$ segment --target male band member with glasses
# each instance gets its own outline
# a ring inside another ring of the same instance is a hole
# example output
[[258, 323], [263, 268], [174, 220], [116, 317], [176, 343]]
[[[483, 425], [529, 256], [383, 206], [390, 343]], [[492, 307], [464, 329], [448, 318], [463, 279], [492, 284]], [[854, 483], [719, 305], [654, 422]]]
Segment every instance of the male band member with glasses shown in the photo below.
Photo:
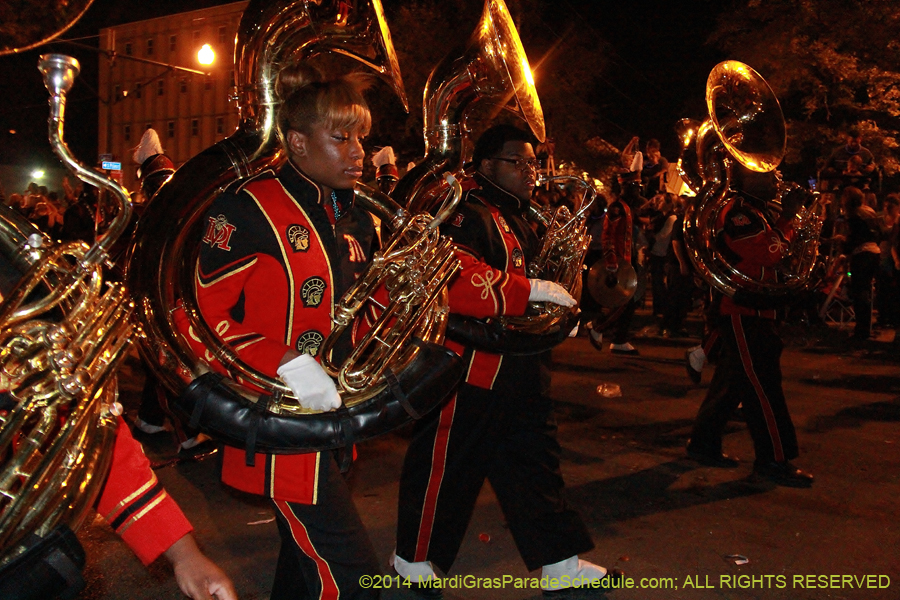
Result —
[[[468, 366], [466, 378], [447, 404], [417, 422], [401, 474], [396, 554], [391, 562], [400, 576], [423, 583], [436, 577], [435, 567], [447, 574], [455, 560], [485, 480], [489, 480], [500, 504], [519, 552], [529, 570], [541, 569], [548, 582], [545, 596], [564, 599], [579, 591], [570, 586], [607, 578], [607, 569], [579, 559], [578, 555], [593, 549], [593, 542], [579, 514], [566, 504], [552, 400], [541, 393], [541, 355], [492, 354], [448, 340], [447, 345], [462, 356]], [[528, 301], [547, 301], [573, 307], [576, 301], [557, 283], [526, 278], [525, 266], [538, 249], [539, 241], [524, 215], [536, 183], [536, 162], [530, 134], [510, 125], [499, 125], [486, 131], [475, 146], [473, 159], [477, 172], [464, 183], [465, 194], [455, 214], [440, 229], [453, 240], [464, 269], [449, 285], [450, 307], [453, 312], [480, 319], [524, 314]], [[441, 597], [440, 584], [417, 586], [419, 597]]]

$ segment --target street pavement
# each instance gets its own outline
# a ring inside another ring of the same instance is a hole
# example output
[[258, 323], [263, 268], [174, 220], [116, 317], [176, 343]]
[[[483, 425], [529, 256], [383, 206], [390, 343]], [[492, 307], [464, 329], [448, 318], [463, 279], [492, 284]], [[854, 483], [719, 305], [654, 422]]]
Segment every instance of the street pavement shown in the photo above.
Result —
[[[551, 395], [557, 405], [563, 469], [569, 502], [583, 514], [597, 547], [582, 558], [625, 571], [627, 588], [611, 591], [605, 596], [613, 600], [836, 599], [900, 599], [900, 531], [896, 516], [900, 485], [900, 370], [900, 346], [893, 344], [893, 331], [882, 331], [878, 340], [850, 346], [848, 330], [797, 325], [785, 327], [784, 387], [799, 439], [801, 457], [794, 462], [817, 476], [812, 489], [791, 489], [751, 480], [752, 444], [744, 422], [730, 422], [724, 450], [743, 459], [737, 469], [707, 468], [686, 458], [684, 450], [694, 415], [705, 394], [714, 368], [707, 366], [700, 386], [692, 385], [685, 373], [683, 354], [698, 338], [660, 338], [646, 313], [638, 313], [633, 342], [641, 355], [629, 358], [595, 350], [584, 336], [567, 340], [553, 352]], [[166, 433], [140, 437], [165, 486], [192, 521], [203, 550], [231, 575], [242, 600], [267, 599], [278, 552], [278, 534], [268, 502], [227, 488], [218, 481], [218, 454], [202, 460], [177, 461], [174, 438]], [[445, 581], [447, 599], [538, 600], [541, 591], [528, 588], [541, 573], [525, 571], [490, 486], [485, 485], [458, 559]], [[145, 569], [99, 517], [79, 532], [88, 554], [84, 600], [178, 599], [182, 597], [164, 559]], [[350, 476], [354, 497], [385, 570], [393, 547], [398, 478], [408, 434], [402, 430], [359, 445], [359, 458]], [[144, 375], [138, 360], [132, 356], [121, 374], [122, 402], [133, 419]], [[605, 397], [596, 391], [603, 383], [619, 385], [621, 397]], [[381, 596], [391, 600], [411, 597], [392, 588]], [[699, 320], [687, 323], [691, 334], [699, 336]]]

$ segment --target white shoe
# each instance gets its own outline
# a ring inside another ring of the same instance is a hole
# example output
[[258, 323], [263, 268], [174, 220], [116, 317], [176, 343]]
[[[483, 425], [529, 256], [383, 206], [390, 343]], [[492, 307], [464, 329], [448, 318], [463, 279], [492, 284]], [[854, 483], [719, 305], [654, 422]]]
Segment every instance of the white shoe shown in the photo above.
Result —
[[706, 362], [706, 355], [702, 347], [703, 346], [696, 346], [688, 350], [688, 358], [691, 368], [698, 372], [702, 370]]
[[432, 579], [438, 578], [430, 561], [417, 562], [411, 563], [398, 556], [394, 551], [389, 559], [389, 563], [401, 577], [415, 583], [423, 582]]
[[610, 345], [610, 349], [612, 353], [617, 354], [628, 354], [635, 355], [639, 354], [638, 350], [634, 346], [628, 342], [622, 344], [616, 344], [614, 343]]
[[541, 575], [542, 589], [547, 590], [558, 590], [570, 587], [580, 587], [592, 581], [600, 580], [607, 575], [607, 568], [579, 559], [576, 555], [557, 563], [543, 566]]
[[159, 433], [165, 431], [165, 427], [153, 425], [144, 421], [140, 417], [136, 417], [134, 424], [136, 428], [144, 433], [149, 434], [154, 434]]
[[193, 437], [188, 439], [181, 443], [181, 449], [186, 450], [192, 449], [202, 443], [207, 441], [211, 439], [211, 437], [203, 433], [199, 433]]

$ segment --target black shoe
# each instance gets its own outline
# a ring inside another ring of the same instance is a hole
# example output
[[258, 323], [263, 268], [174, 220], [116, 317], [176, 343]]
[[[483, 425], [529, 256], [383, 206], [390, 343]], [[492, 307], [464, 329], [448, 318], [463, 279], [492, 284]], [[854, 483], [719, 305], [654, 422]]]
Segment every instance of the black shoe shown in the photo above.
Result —
[[690, 359], [691, 351], [686, 351], [684, 357], [685, 355], [685, 364], [687, 375], [694, 385], [699, 385], [701, 382], [702, 372], [694, 369], [691, 364]]
[[813, 484], [814, 479], [813, 475], [801, 470], [788, 461], [773, 461], [764, 463], [756, 462], [754, 465], [753, 474], [756, 478], [760, 478], [768, 480], [780, 485], [789, 487], [808, 488]]
[[688, 443], [686, 450], [688, 457], [704, 465], [721, 468], [734, 468], [738, 467], [740, 462], [738, 458], [733, 456], [728, 455], [720, 451], [713, 451], [706, 449], [697, 448]]
[[609, 570], [606, 576], [599, 580], [601, 584], [597, 587], [588, 586], [572, 587], [556, 590], [542, 590], [543, 599], [551, 600], [598, 600], [605, 597], [606, 592], [612, 591], [621, 588], [624, 577], [624, 572], [619, 569], [614, 568]]
[[595, 338], [593, 330], [588, 330], [588, 338], [592, 346], [598, 351], [603, 352], [603, 337], [601, 332], [599, 339]]

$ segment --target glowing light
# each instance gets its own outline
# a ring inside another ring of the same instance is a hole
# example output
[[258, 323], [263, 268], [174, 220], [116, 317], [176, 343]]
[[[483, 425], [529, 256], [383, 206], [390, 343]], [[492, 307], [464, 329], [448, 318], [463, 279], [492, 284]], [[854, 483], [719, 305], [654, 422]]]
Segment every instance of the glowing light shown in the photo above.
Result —
[[212, 48], [209, 44], [204, 44], [197, 54], [198, 62], [203, 65], [210, 65], [214, 63], [215, 57], [215, 53]]
[[523, 57], [521, 63], [522, 61], [522, 72], [524, 73], [525, 77], [532, 88], [535, 84], [532, 71], [531, 70], [527, 58]]
[[45, 171], [41, 169], [37, 169], [31, 172], [31, 174], [32, 178], [36, 179], [40, 179], [44, 177], [45, 173]]

